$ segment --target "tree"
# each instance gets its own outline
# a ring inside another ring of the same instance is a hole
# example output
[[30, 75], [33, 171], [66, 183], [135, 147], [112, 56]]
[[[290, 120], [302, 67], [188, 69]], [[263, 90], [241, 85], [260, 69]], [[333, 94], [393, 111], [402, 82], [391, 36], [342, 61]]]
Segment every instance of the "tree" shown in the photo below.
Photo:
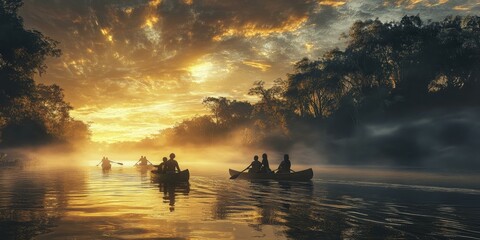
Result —
[[72, 126], [78, 127], [85, 136], [81, 138], [89, 137], [88, 126], [72, 119], [68, 112], [73, 108], [64, 101], [62, 90], [58, 85], [50, 85], [36, 84], [33, 79], [34, 75], [44, 73], [46, 69], [45, 61], [46, 57], [57, 57], [61, 54], [57, 46], [58, 42], [44, 36], [38, 31], [24, 29], [22, 18], [16, 13], [23, 3], [19, 0], [0, 0], [0, 32], [5, 34], [0, 34], [0, 141], [3, 146], [11, 146], [41, 144], [59, 141], [70, 141], [66, 130], [72, 132]]
[[203, 100], [203, 104], [207, 106], [213, 114], [213, 118], [218, 126], [228, 128], [233, 128], [248, 121], [250, 118], [253, 108], [251, 104], [245, 101], [230, 100], [224, 97], [218, 97], [220, 98], [212, 97], [208, 97]]
[[322, 119], [330, 115], [336, 109], [341, 94], [344, 89], [344, 73], [346, 69], [343, 53], [337, 49], [326, 53], [322, 59], [315, 61], [311, 61], [305, 58], [298, 62], [294, 66], [295, 70], [293, 74], [288, 75], [287, 89], [284, 93], [284, 97], [293, 104], [293, 109], [301, 117], [309, 117], [317, 119]]
[[[471, 98], [478, 89], [479, 72], [477, 67], [480, 57], [479, 17], [449, 17], [440, 22], [423, 23], [419, 16], [405, 16], [398, 22], [383, 23], [378, 20], [359, 21], [353, 25], [348, 36], [348, 45], [345, 51], [350, 58], [354, 59], [356, 70], [362, 78], [361, 85], [384, 93], [383, 97], [389, 100], [391, 107], [398, 106], [413, 107], [422, 106], [417, 103], [432, 104], [438, 100], [437, 96], [450, 92], [450, 101], [458, 101], [467, 96], [472, 102]], [[374, 94], [363, 92], [365, 96]], [[401, 102], [394, 100], [402, 98]]]
[[274, 85], [270, 88], [265, 88], [265, 82], [261, 81], [255, 82], [253, 87], [249, 90], [248, 94], [256, 96], [260, 99], [254, 106], [253, 113], [255, 128], [266, 133], [274, 131], [279, 131], [285, 135], [289, 135], [287, 118], [288, 120], [288, 113], [289, 111], [288, 106], [282, 96], [285, 89], [286, 82], [280, 79], [274, 80]]
[[15, 97], [19, 97], [27, 95], [32, 92], [35, 85], [32, 78], [35, 73], [42, 74], [46, 69], [45, 61], [46, 57], [53, 56], [55, 57], [60, 55], [60, 50], [56, 48], [57, 42], [49, 38], [44, 36], [39, 31], [25, 30], [23, 26], [23, 21], [17, 13], [18, 8], [24, 4], [19, 0], [2, 0], [0, 3], [0, 32], [9, 34], [0, 34], [0, 104], [6, 104]]

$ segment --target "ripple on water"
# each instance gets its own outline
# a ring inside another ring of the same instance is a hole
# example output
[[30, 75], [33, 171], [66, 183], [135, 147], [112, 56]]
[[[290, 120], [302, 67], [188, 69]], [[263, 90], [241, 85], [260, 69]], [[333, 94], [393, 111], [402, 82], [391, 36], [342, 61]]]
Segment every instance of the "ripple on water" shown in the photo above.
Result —
[[474, 189], [428, 187], [409, 185], [316, 179], [308, 183], [229, 180], [227, 176], [217, 177], [192, 175], [190, 184], [168, 185], [151, 182], [149, 175], [132, 168], [117, 168], [107, 172], [94, 168], [80, 169], [65, 171], [2, 171], [0, 175], [0, 232], [9, 238], [63, 239], [68, 238], [89, 239], [93, 236], [101, 238], [170, 238], [203, 239], [207, 238], [248, 239], [259, 237], [270, 239], [309, 239], [368, 238], [386, 239], [463, 238], [480, 239], [480, 206], [480, 194]]

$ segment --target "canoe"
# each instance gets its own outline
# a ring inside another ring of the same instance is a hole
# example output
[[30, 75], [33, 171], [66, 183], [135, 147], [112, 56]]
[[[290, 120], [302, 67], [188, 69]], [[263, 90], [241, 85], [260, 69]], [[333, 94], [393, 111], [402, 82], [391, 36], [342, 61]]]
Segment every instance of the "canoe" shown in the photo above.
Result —
[[155, 167], [152, 165], [135, 165], [136, 168], [141, 170], [152, 169]]
[[[252, 173], [244, 172], [240, 174], [237, 178], [240, 179], [247, 179], [254, 180], [258, 179], [267, 180], [292, 181], [308, 181], [312, 179], [313, 175], [313, 171], [310, 167], [309, 169], [304, 170], [291, 173]], [[230, 176], [236, 175], [240, 173], [240, 171], [232, 170], [234, 169], [229, 169]]]
[[159, 174], [156, 169], [151, 171], [151, 176], [152, 180], [160, 182], [188, 182], [190, 174], [188, 169], [187, 169], [177, 173], [171, 173]]
[[0, 166], [2, 167], [6, 167], [15, 166], [20, 162], [16, 159], [14, 160], [1, 160], [0, 162]]
[[105, 165], [102, 164], [102, 170], [110, 170], [111, 168], [111, 164]]

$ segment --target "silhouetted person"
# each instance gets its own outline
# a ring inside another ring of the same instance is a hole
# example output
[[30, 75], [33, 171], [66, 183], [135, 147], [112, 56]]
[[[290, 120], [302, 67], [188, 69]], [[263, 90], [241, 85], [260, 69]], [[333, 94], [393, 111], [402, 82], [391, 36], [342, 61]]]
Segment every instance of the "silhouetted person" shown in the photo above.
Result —
[[102, 166], [106, 159], [104, 155], [101, 160], [97, 165], [98, 166], [100, 164], [102, 164]]
[[109, 169], [111, 168], [111, 164], [110, 161], [107, 157], [103, 157], [101, 161], [102, 167], [102, 169]]
[[250, 168], [248, 172], [251, 173], [255, 173], [259, 172], [262, 164], [258, 161], [258, 157], [259, 158], [256, 154], [254, 157], [254, 161], [252, 161], [252, 163], [246, 168]]
[[291, 163], [289, 159], [289, 155], [288, 154], [284, 154], [284, 159], [280, 164], [278, 168], [278, 172], [276, 173], [290, 173], [291, 165]]
[[168, 160], [167, 157], [163, 157], [163, 162], [158, 165], [157, 168], [158, 168], [157, 171], [159, 173], [165, 173], [165, 164], [167, 161]]
[[154, 165], [145, 157], [147, 156], [141, 156], [141, 157], [137, 162], [135, 165], [136, 166], [143, 166]]
[[146, 156], [143, 156], [140, 162], [140, 165], [144, 166], [148, 165], [149, 161], [147, 160]]
[[262, 161], [261, 163], [262, 165], [259, 172], [262, 173], [270, 173], [271, 171], [269, 167], [269, 163], [268, 161], [267, 154], [265, 153], [263, 154], [262, 155]]
[[175, 170], [178, 170], [179, 173], [181, 171], [179, 167], [178, 162], [173, 158], [175, 158], [175, 154], [173, 153], [171, 153], [169, 157], [171, 158], [165, 162], [164, 168], [166, 173], [175, 173]]

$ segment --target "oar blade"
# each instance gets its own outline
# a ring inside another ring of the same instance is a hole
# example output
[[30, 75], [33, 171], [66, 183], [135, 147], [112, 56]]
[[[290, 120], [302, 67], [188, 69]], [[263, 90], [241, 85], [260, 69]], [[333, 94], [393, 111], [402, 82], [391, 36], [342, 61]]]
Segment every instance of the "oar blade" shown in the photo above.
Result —
[[240, 172], [236, 174], [231, 176], [230, 179], [235, 179], [239, 177], [242, 173], [248, 169], [249, 169], [250, 166], [246, 168]]

